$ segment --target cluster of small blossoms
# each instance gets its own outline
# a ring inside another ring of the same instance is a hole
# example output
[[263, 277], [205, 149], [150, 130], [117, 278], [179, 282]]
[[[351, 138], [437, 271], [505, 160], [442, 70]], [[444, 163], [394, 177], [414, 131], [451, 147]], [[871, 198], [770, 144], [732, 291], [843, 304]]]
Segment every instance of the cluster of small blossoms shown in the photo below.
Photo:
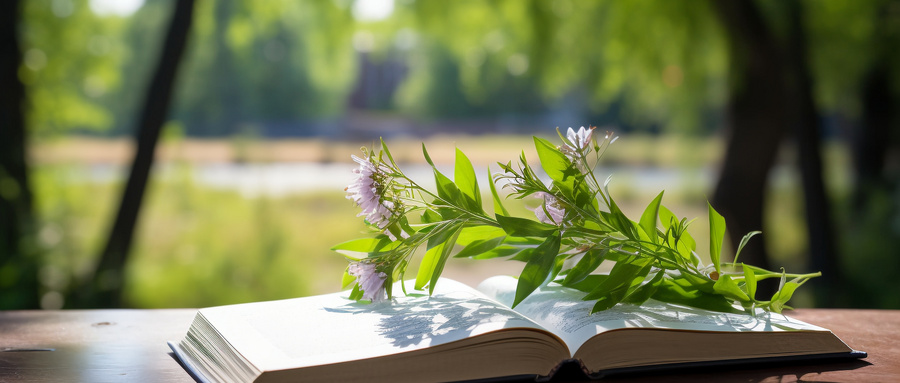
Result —
[[362, 261], [350, 263], [348, 270], [348, 274], [357, 278], [360, 290], [363, 290], [363, 298], [372, 302], [379, 302], [386, 299], [385, 282], [387, 278], [387, 274], [376, 269], [376, 264]]
[[357, 216], [365, 216], [367, 221], [380, 229], [385, 230], [385, 234], [390, 235], [390, 231], [386, 230], [395, 214], [401, 207], [397, 202], [385, 197], [386, 193], [390, 192], [389, 188], [391, 179], [382, 165], [376, 163], [370, 155], [365, 159], [352, 155], [353, 160], [361, 166], [353, 171], [357, 176], [354, 180], [345, 190], [348, 194], [346, 198], [353, 200], [362, 210]]
[[573, 161], [575, 161], [580, 157], [579, 153], [584, 153], [585, 150], [589, 148], [592, 142], [592, 135], [594, 128], [592, 127], [585, 129], [582, 125], [577, 132], [571, 128], [568, 128], [566, 136], [568, 141], [558, 149]]
[[535, 193], [536, 196], [543, 198], [543, 202], [541, 206], [538, 207], [533, 211], [540, 222], [559, 226], [563, 225], [566, 212], [565, 209], [554, 195], [543, 192]]

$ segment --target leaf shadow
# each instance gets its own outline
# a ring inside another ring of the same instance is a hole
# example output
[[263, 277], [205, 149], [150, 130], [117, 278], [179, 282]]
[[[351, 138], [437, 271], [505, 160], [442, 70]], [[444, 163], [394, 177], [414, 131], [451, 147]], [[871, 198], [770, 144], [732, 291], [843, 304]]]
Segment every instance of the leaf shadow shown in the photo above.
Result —
[[441, 344], [469, 336], [479, 326], [494, 322], [506, 322], [525, 318], [487, 299], [472, 296], [436, 295], [429, 297], [402, 297], [389, 302], [383, 302], [371, 304], [355, 303], [335, 308], [323, 308], [325, 311], [358, 315], [377, 313], [380, 317], [376, 328], [380, 335], [391, 340], [392, 345], [399, 347], [414, 346], [426, 341], [431, 345]]

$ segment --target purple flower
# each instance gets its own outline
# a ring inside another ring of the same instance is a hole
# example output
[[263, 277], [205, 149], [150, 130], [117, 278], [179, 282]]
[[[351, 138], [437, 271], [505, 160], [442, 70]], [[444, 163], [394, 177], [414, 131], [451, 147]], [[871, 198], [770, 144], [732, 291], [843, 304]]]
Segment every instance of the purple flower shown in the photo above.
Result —
[[345, 189], [348, 193], [347, 198], [352, 200], [363, 210], [357, 216], [365, 216], [367, 221], [381, 229], [385, 229], [393, 216], [396, 205], [393, 201], [384, 200], [385, 182], [389, 181], [389, 177], [385, 172], [382, 167], [370, 160], [370, 158], [363, 159], [353, 155], [353, 160], [360, 164], [359, 168], [352, 171], [357, 175], [353, 182]]
[[374, 303], [385, 300], [386, 294], [384, 286], [387, 275], [383, 272], [377, 271], [375, 263], [362, 262], [351, 262], [348, 268], [348, 274], [357, 278], [359, 287], [363, 292], [363, 299], [369, 300]]
[[535, 195], [539, 197], [543, 198], [544, 203], [533, 211], [540, 222], [544, 223], [558, 225], [556, 226], [562, 225], [565, 215], [565, 210], [556, 197], [551, 194], [542, 192], [535, 193]]

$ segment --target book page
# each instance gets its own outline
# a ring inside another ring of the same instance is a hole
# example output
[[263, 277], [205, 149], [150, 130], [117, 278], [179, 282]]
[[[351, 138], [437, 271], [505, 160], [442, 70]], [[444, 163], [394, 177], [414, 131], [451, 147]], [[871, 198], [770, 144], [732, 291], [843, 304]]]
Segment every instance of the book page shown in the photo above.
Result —
[[[736, 332], [747, 331], [780, 331], [803, 330], [824, 331], [828, 330], [778, 314], [758, 311], [757, 315], [721, 313], [651, 300], [640, 306], [629, 304], [619, 304], [607, 310], [590, 314], [595, 301], [583, 301], [584, 292], [552, 284], [537, 290], [514, 309], [555, 333], [566, 342], [572, 354], [586, 341], [597, 334], [611, 330], [627, 328], [646, 328]], [[505, 277], [491, 277], [479, 285], [478, 289], [501, 303], [510, 306], [514, 300], [517, 278]]]
[[[419, 291], [416, 296], [404, 296], [398, 284], [394, 286], [395, 297], [394, 301], [369, 304], [347, 300], [348, 292], [301, 298], [208, 308], [200, 311], [230, 343], [258, 368], [264, 371], [320, 365], [376, 357], [420, 349], [463, 339], [468, 337], [511, 327], [541, 328], [534, 322], [486, 297], [472, 288], [448, 279], [440, 279], [433, 297]], [[408, 292], [412, 293], [412, 281], [408, 281]]]

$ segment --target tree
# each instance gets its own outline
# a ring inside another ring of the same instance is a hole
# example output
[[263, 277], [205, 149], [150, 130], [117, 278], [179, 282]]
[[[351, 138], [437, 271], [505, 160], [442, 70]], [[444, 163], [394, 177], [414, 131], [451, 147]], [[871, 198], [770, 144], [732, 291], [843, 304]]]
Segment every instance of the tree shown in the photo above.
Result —
[[264, 1], [223, 0], [199, 3], [196, 15], [197, 26], [195, 36], [196, 48], [186, 56], [184, 80], [178, 90], [178, 102], [174, 107], [174, 117], [184, 123], [190, 135], [217, 136], [238, 133], [250, 126], [269, 123], [301, 125], [305, 122], [335, 118], [342, 113], [355, 76], [356, 61], [350, 42], [354, 29], [349, 10], [339, 2], [318, 0], [301, 2], [281, 0]]
[[39, 307], [39, 287], [37, 279], [38, 255], [33, 243], [34, 214], [26, 160], [26, 133], [23, 106], [25, 98], [24, 88], [18, 76], [22, 55], [19, 47], [17, 30], [21, 10], [19, 0], [4, 1], [0, 7], [0, 90], [0, 144], [0, 309], [31, 309]]
[[[715, 10], [728, 34], [731, 70], [731, 93], [727, 107], [728, 119], [731, 128], [721, 172], [713, 196], [713, 203], [728, 221], [731, 242], [737, 244], [744, 232], [762, 229], [764, 200], [769, 171], [772, 167], [780, 144], [789, 127], [788, 116], [789, 100], [785, 80], [788, 76], [776, 36], [768, 28], [761, 12], [751, 1], [714, 2]], [[763, 237], [748, 244], [743, 251], [744, 261], [770, 269]]]
[[141, 113], [136, 137], [137, 149], [131, 168], [130, 176], [124, 190], [116, 218], [104, 249], [90, 281], [83, 288], [78, 289], [79, 299], [76, 305], [88, 307], [114, 307], [121, 306], [121, 291], [124, 281], [124, 273], [148, 179], [158, 138], [167, 117], [178, 66], [184, 51], [191, 24], [194, 5], [194, 0], [178, 0], [175, 4], [172, 17], [157, 67], [148, 87], [144, 107]]

